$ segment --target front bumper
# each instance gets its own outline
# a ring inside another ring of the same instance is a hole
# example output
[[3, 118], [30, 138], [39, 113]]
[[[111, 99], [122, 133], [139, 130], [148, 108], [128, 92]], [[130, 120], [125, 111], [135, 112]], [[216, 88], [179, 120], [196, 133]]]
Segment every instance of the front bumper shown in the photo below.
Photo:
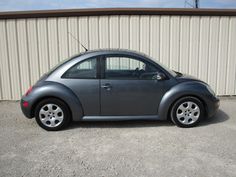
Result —
[[220, 102], [219, 98], [218, 98], [215, 96], [211, 96], [209, 100], [208, 98], [207, 109], [207, 113], [208, 117], [212, 117], [217, 111], [218, 110], [220, 105]]

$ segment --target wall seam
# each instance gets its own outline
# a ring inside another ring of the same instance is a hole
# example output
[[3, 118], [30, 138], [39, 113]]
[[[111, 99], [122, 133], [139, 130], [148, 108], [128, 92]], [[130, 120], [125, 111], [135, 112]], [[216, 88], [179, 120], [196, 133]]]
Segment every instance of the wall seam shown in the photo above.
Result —
[[31, 62], [30, 60], [29, 51], [29, 46], [28, 31], [28, 26], [27, 25], [28, 21], [26, 19], [25, 23], [26, 33], [26, 44], [27, 56], [28, 66], [29, 80], [30, 87], [32, 84], [31, 78], [32, 80], [31, 75], [30, 62]]
[[22, 93], [22, 89], [23, 91], [22, 86], [21, 72], [20, 63], [19, 50], [19, 46], [18, 33], [17, 35], [18, 29], [16, 20], [14, 20], [15, 28], [14, 33], [15, 31], [16, 39], [16, 51], [18, 66], [17, 65], [18, 71], [19, 80], [20, 90], [21, 95]]
[[9, 36], [8, 38], [7, 27], [7, 22], [5, 19], [5, 25], [4, 23], [5, 27], [6, 41], [7, 56], [7, 61], [8, 69], [9, 73], [7, 74], [11, 77], [9, 77], [10, 93], [10, 99], [13, 99], [12, 83], [11, 79], [12, 79], [11, 75], [11, 71], [9, 59], [9, 47], [8, 40]]

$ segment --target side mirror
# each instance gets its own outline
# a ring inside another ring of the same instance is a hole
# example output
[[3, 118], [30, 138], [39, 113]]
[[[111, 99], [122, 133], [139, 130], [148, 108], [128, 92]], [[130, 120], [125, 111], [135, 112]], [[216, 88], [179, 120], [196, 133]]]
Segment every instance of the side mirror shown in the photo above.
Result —
[[162, 73], [158, 73], [155, 75], [155, 79], [159, 81], [164, 80], [166, 79], [166, 75]]

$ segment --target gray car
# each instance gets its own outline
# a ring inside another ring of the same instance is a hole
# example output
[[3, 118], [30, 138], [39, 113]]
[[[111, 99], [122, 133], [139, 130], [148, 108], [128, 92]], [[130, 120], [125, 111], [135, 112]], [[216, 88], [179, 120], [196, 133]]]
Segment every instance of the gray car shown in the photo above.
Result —
[[47, 130], [58, 130], [67, 126], [69, 122], [73, 121], [128, 120], [135, 120], [139, 119], [146, 120], [164, 120], [171, 119], [173, 123], [180, 127], [192, 127], [196, 125], [205, 117], [211, 116], [215, 113], [219, 106], [219, 100], [208, 84], [193, 77], [185, 75], [181, 73], [173, 71], [160, 64], [155, 62], [147, 56], [133, 51], [123, 50], [98, 50], [94, 51], [87, 51], [64, 61], [42, 76], [36, 84], [28, 90], [21, 100], [21, 107], [23, 112], [26, 117], [31, 118], [35, 117], [38, 125]]

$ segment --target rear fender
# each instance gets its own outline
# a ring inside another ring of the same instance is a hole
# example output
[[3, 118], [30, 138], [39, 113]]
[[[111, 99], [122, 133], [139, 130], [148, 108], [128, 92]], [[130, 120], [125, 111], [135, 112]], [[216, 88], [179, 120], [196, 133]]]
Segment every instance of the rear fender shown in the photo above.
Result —
[[34, 110], [34, 108], [39, 101], [45, 98], [50, 97], [54, 97], [60, 99], [66, 103], [71, 111], [72, 117], [73, 120], [76, 121], [80, 120], [83, 116], [83, 110], [81, 102], [80, 102], [78, 97], [76, 96], [72, 90], [65, 86], [59, 83], [49, 81], [45, 81], [35, 86], [30, 94], [26, 97], [29, 97], [27, 98], [31, 104], [32, 108], [30, 109]]

